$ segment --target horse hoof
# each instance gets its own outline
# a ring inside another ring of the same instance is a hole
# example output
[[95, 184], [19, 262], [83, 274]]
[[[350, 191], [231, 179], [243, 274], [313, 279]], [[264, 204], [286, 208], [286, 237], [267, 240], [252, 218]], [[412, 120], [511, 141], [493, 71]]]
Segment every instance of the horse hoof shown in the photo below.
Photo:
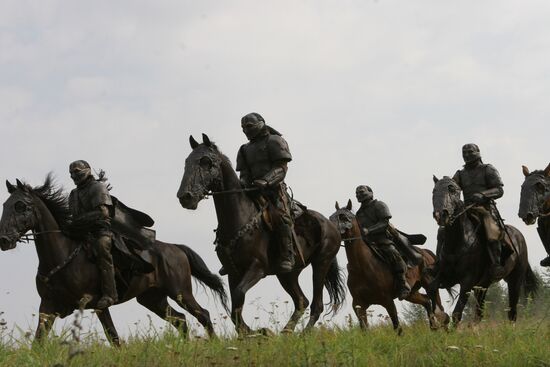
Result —
[[275, 333], [268, 328], [262, 328], [257, 331], [262, 335], [268, 337], [275, 336]]

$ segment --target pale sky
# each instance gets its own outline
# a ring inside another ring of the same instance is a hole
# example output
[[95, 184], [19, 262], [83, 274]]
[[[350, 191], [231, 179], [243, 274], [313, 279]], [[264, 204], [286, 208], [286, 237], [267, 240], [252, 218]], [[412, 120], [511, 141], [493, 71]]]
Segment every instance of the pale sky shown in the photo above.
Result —
[[[461, 145], [472, 142], [479, 144], [484, 161], [493, 164], [503, 176], [505, 196], [497, 202], [504, 218], [523, 232], [528, 242], [530, 265], [537, 266], [544, 252], [534, 226], [527, 227], [517, 218], [522, 164], [538, 170], [547, 166], [550, 106], [550, 2], [543, 0], [465, 0], [458, 2], [436, 0], [248, 1], [96, 1], [92, 2], [0, 0], [0, 133], [1, 179], [23, 179], [32, 185], [39, 185], [51, 170], [67, 191], [74, 188], [68, 174], [68, 164], [75, 159], [87, 159], [95, 169], [105, 169], [114, 188], [112, 193], [131, 206], [149, 213], [155, 220], [158, 239], [187, 244], [198, 252], [214, 272], [220, 267], [212, 244], [216, 222], [212, 200], [200, 203], [198, 211], [183, 210], [175, 197], [189, 151], [188, 136], [207, 133], [234, 162], [238, 147], [247, 140], [240, 129], [240, 117], [252, 111], [258, 112], [287, 139], [294, 157], [286, 179], [297, 199], [329, 217], [337, 200], [344, 204], [360, 183], [372, 186], [376, 197], [386, 202], [393, 213], [393, 223], [405, 231], [427, 234], [427, 247], [434, 249], [437, 226], [431, 215], [432, 175], [451, 175], [462, 166]], [[33, 283], [38, 261], [33, 245], [20, 244], [15, 250], [0, 253], [0, 310], [9, 327], [35, 328], [39, 299]], [[290, 299], [274, 279], [264, 279], [248, 294], [244, 317], [251, 322], [273, 303]], [[115, 324], [123, 335], [134, 328], [134, 322], [148, 322], [145, 309], [133, 302], [113, 308]], [[215, 316], [221, 312], [207, 296], [199, 295], [199, 302]], [[311, 300], [311, 280], [309, 270], [300, 279], [306, 294]], [[351, 312], [351, 296], [338, 321]], [[342, 267], [347, 263], [343, 250], [337, 255]], [[8, 191], [0, 190], [0, 201], [6, 201]]]

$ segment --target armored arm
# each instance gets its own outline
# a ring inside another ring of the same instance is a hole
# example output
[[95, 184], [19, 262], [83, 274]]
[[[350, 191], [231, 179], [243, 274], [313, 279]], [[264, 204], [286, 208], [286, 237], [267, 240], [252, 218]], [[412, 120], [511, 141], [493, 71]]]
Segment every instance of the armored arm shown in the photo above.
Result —
[[485, 173], [487, 185], [488, 189], [484, 190], [480, 192], [484, 199], [489, 200], [494, 200], [502, 197], [504, 193], [503, 188], [503, 183], [499, 173], [496, 168], [489, 164], [487, 164]]
[[286, 161], [278, 161], [274, 166], [263, 178], [266, 182], [268, 187], [272, 187], [277, 185], [284, 181], [288, 169]]
[[369, 234], [373, 234], [380, 233], [386, 231], [389, 225], [389, 218], [384, 218], [379, 221], [373, 225], [367, 228], [366, 227], [368, 235]]
[[237, 164], [236, 169], [239, 173], [240, 183], [241, 181], [241, 186], [246, 187], [251, 185], [251, 180], [250, 176], [251, 176], [250, 172], [243, 149], [245, 145], [241, 146], [238, 152], [237, 159]]

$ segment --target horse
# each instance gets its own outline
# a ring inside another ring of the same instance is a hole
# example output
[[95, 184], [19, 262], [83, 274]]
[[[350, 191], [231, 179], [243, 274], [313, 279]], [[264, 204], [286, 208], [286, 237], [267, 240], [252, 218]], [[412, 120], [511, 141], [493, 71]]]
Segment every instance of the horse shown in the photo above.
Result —
[[518, 216], [528, 225], [532, 225], [538, 221], [538, 232], [544, 247], [549, 257], [541, 261], [541, 266], [550, 266], [550, 164], [543, 170], [537, 170], [532, 172], [525, 166], [522, 167], [525, 178], [521, 188], [520, 202]]
[[[335, 226], [326, 218], [319, 213], [308, 209], [295, 220], [295, 229], [298, 246], [297, 260], [294, 268], [291, 272], [283, 273], [279, 271], [277, 261], [278, 253], [271, 232], [262, 217], [262, 210], [257, 208], [253, 200], [241, 186], [239, 179], [229, 160], [204, 133], [201, 145], [191, 136], [189, 140], [192, 150], [186, 159], [183, 177], [177, 194], [180, 204], [185, 208], [193, 210], [197, 208], [199, 202], [208, 195], [213, 195], [218, 224], [216, 232], [218, 246], [216, 247], [218, 257], [227, 271], [231, 298], [231, 318], [239, 335], [250, 333], [252, 329], [243, 321], [242, 313], [246, 292], [267, 275], [275, 275], [284, 289], [293, 298], [294, 310], [289, 320], [283, 328], [283, 332], [292, 332], [309, 304], [308, 300], [301, 289], [298, 280], [299, 275], [305, 267], [311, 264], [313, 272], [313, 296], [306, 330], [311, 330], [323, 311], [323, 284], [328, 292], [333, 313], [337, 311], [345, 297], [344, 281], [336, 258], [340, 242], [340, 236]], [[261, 332], [270, 333], [266, 328]]]
[[[447, 176], [440, 179], [434, 176], [433, 203], [433, 217], [440, 227], [438, 235], [438, 256], [440, 260], [439, 269], [434, 285], [443, 288], [449, 289], [457, 284], [461, 285], [457, 302], [452, 314], [453, 324], [458, 325], [462, 318], [462, 314], [472, 290], [476, 299], [475, 322], [481, 321], [483, 317], [484, 303], [487, 289], [493, 283], [501, 279], [495, 279], [490, 272], [491, 263], [484, 236], [478, 232], [479, 226], [467, 216], [469, 207], [465, 205], [460, 198], [460, 188], [454, 180]], [[504, 230], [505, 236], [503, 242], [506, 241], [508, 247], [514, 249], [505, 261], [503, 279], [507, 282], [509, 303], [508, 319], [513, 322], [517, 320], [517, 306], [521, 291], [525, 294], [535, 295], [538, 287], [538, 281], [532, 270], [528, 261], [527, 246], [524, 238], [520, 231], [511, 225], [506, 225]]]
[[[41, 300], [39, 308], [40, 317], [34, 340], [40, 340], [47, 335], [57, 317], [65, 318], [76, 309], [93, 309], [101, 296], [100, 275], [98, 267], [83, 249], [84, 244], [64, 233], [64, 229], [68, 228], [70, 217], [66, 196], [61, 189], [53, 183], [52, 175], [48, 174], [44, 184], [34, 188], [17, 180], [16, 186], [6, 181], [7, 188], [10, 195], [4, 204], [4, 208], [0, 222], [0, 248], [5, 251], [15, 248], [28, 231], [32, 231], [39, 263], [36, 279], [36, 286]], [[215, 335], [209, 312], [199, 305], [192, 294], [191, 275], [210, 288], [227, 310], [227, 297], [222, 280], [210, 271], [198, 254], [186, 246], [156, 241], [153, 247], [153, 261], [154, 271], [146, 274], [129, 271], [117, 271], [116, 282], [120, 304], [136, 297], [139, 303], [176, 327], [183, 336], [187, 336], [188, 330], [185, 315], [173, 309], [168, 302], [168, 297], [199, 320], [211, 337]], [[96, 311], [109, 342], [117, 346], [121, 344], [108, 308]]]
[[[397, 296], [394, 280], [394, 276], [388, 265], [384, 262], [362, 238], [360, 226], [352, 210], [352, 201], [348, 200], [347, 206], [341, 209], [337, 201], [335, 206], [336, 210], [329, 218], [338, 228], [345, 246], [346, 253], [348, 260], [348, 275], [347, 284], [353, 299], [353, 308], [358, 319], [360, 327], [365, 330], [368, 326], [367, 313], [368, 307], [375, 304], [383, 306], [386, 310], [396, 331], [401, 335], [402, 331], [394, 301]], [[438, 291], [435, 290], [436, 306], [432, 306], [431, 297], [418, 291], [423, 286], [426, 290], [433, 280], [432, 276], [427, 270], [435, 265], [436, 259], [435, 254], [427, 249], [421, 249], [422, 262], [418, 265], [408, 269], [406, 275], [407, 280], [412, 289], [406, 300], [412, 303], [422, 305], [426, 310], [431, 330], [438, 329], [442, 324], [446, 326], [449, 322], [449, 316], [444, 313]]]

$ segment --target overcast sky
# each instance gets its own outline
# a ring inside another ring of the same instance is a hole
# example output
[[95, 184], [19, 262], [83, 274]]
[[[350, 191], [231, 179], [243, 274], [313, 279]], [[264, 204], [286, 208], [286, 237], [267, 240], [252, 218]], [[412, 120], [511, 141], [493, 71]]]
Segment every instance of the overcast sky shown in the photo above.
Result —
[[[432, 175], [451, 175], [462, 166], [461, 146], [472, 141], [480, 146], [483, 159], [499, 169], [505, 184], [505, 196], [497, 202], [504, 218], [526, 234], [531, 265], [537, 265], [544, 254], [535, 226], [527, 227], [517, 217], [522, 164], [541, 169], [549, 163], [550, 69], [550, 2], [543, 0], [480, 0], [446, 1], [437, 0], [247, 1], [42, 1], [0, 0], [0, 179], [22, 178], [32, 185], [39, 185], [51, 170], [67, 191], [73, 187], [68, 174], [68, 163], [79, 158], [89, 161], [94, 168], [106, 170], [115, 196], [155, 218], [158, 239], [188, 244], [200, 254], [213, 271], [220, 267], [212, 243], [216, 220], [212, 200], [201, 203], [197, 211], [183, 210], [175, 197], [189, 150], [188, 135], [207, 133], [234, 162], [238, 147], [246, 140], [240, 128], [240, 117], [255, 110], [286, 137], [294, 158], [286, 180], [299, 200], [328, 216], [334, 211], [334, 200], [345, 203], [359, 183], [371, 185], [377, 197], [388, 204], [393, 214], [393, 223], [405, 231], [427, 234], [428, 248], [435, 249], [436, 224], [431, 215]], [[0, 253], [0, 310], [9, 327], [34, 328], [39, 299], [33, 283], [38, 261], [33, 245], [20, 244], [15, 250]], [[248, 295], [247, 302], [260, 298], [245, 310], [245, 318], [251, 322], [274, 302], [290, 300], [274, 279], [264, 279]], [[134, 322], [147, 322], [145, 309], [133, 302], [113, 309], [115, 323], [123, 334], [134, 327]], [[300, 281], [311, 300], [311, 273], [306, 271]], [[199, 301], [216, 316], [221, 311], [203, 294]], [[347, 264], [344, 251], [337, 256], [342, 266]], [[0, 201], [5, 201], [9, 194], [1, 190]], [[352, 311], [349, 302], [341, 317]]]

